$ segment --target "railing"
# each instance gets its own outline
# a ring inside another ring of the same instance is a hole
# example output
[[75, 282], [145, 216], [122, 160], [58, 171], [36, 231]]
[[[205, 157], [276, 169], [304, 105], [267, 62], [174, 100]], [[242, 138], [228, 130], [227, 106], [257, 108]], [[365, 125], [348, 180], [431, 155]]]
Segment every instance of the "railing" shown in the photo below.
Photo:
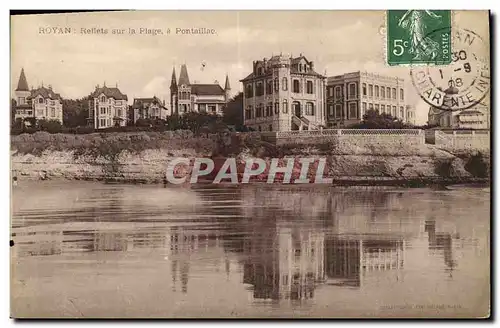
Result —
[[282, 138], [295, 136], [300, 137], [332, 136], [353, 135], [363, 136], [364, 135], [370, 136], [377, 135], [385, 135], [389, 136], [408, 135], [417, 136], [423, 134], [423, 130], [415, 129], [324, 129], [320, 130], [312, 130], [273, 132], [276, 138]]

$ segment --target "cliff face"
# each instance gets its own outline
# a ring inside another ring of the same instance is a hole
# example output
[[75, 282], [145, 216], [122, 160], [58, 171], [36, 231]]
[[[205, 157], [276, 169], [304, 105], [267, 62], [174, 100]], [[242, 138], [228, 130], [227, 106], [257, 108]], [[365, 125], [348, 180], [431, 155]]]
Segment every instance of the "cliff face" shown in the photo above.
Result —
[[[285, 165], [283, 158], [289, 158], [295, 161], [291, 182], [299, 177], [301, 166], [298, 159], [307, 157], [316, 159], [308, 171], [308, 178], [314, 183], [319, 158], [324, 158], [326, 163], [323, 176], [336, 180], [371, 181], [394, 179], [404, 180], [417, 179], [436, 179], [440, 178], [464, 181], [478, 178], [487, 180], [489, 169], [489, 154], [482, 154], [473, 151], [453, 153], [439, 149], [432, 145], [411, 145], [398, 147], [370, 146], [353, 148], [346, 144], [340, 145], [322, 144], [314, 146], [275, 146], [255, 139], [243, 138], [228, 138], [221, 140], [194, 137], [171, 139], [167, 142], [155, 140], [148, 136], [149, 141], [158, 146], [149, 150], [146, 142], [143, 150], [130, 149], [132, 136], [119, 136], [119, 139], [105, 138], [97, 142], [98, 137], [83, 147], [70, 147], [60, 143], [53, 147], [48, 144], [43, 151], [21, 151], [27, 147], [24, 141], [16, 140], [12, 143], [11, 160], [13, 174], [22, 180], [23, 178], [38, 179], [43, 175], [49, 178], [57, 178], [87, 180], [109, 180], [129, 182], [159, 183], [163, 181], [169, 163], [172, 159], [181, 157], [192, 159], [199, 157], [211, 157], [215, 159], [216, 165], [215, 172], [207, 178], [213, 179], [227, 157], [236, 157], [238, 172], [241, 179], [246, 161], [250, 158], [263, 158], [268, 166], [262, 174], [252, 177], [250, 181], [267, 181], [271, 158], [280, 158], [280, 165]], [[178, 167], [174, 174], [179, 176], [190, 175], [189, 167]], [[275, 181], [282, 181], [283, 174], [277, 173]]]

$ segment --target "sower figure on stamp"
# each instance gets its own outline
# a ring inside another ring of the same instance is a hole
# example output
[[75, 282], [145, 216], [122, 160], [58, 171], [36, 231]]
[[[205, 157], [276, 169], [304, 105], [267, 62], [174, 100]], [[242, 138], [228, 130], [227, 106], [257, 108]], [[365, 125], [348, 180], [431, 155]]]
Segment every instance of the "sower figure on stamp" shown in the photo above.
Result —
[[425, 36], [425, 31], [426, 27], [423, 21], [424, 15], [428, 15], [432, 18], [441, 18], [441, 16], [435, 14], [428, 10], [408, 10], [401, 18], [398, 23], [398, 25], [405, 29], [409, 29], [411, 37], [411, 45], [408, 53], [415, 54], [414, 60], [418, 60], [421, 59], [422, 55], [427, 56], [431, 55], [431, 59], [434, 59], [437, 55], [437, 51], [439, 47], [438, 43], [430, 38]]

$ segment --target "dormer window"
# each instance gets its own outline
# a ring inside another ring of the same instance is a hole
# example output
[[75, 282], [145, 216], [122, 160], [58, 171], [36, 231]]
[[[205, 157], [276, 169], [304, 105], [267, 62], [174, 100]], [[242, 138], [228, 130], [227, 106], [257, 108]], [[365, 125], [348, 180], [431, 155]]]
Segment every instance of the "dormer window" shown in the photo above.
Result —
[[39, 98], [39, 103], [43, 103], [44, 101], [44, 99], [43, 98]]
[[106, 100], [105, 96], [102, 96], [101, 98], [101, 102], [105, 102]]

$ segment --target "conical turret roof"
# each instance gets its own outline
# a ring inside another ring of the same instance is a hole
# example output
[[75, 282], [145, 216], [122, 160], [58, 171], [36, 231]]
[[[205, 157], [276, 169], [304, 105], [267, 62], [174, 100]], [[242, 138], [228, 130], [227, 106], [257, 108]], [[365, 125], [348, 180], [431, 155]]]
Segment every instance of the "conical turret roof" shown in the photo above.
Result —
[[29, 91], [29, 89], [26, 77], [24, 72], [24, 68], [22, 68], [18, 83], [18, 85], [15, 91]]

